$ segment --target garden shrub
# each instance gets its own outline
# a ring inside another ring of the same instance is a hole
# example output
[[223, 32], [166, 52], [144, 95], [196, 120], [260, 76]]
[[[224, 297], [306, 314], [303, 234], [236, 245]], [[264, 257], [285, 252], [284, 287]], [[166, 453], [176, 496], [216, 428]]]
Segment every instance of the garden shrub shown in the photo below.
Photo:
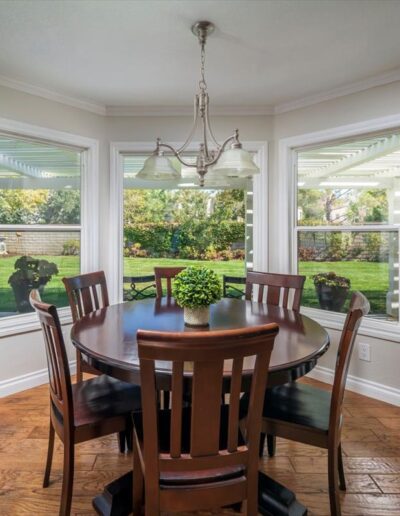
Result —
[[131, 245], [129, 244], [125, 244], [124, 251], [124, 256], [127, 257], [148, 257], [148, 253], [145, 249], [141, 249], [141, 245], [140, 243], [136, 243]]
[[387, 262], [389, 254], [389, 238], [387, 233], [365, 232], [324, 233], [300, 234], [299, 239], [299, 257], [300, 261], [308, 261], [327, 262], [356, 260], [374, 262]]
[[67, 256], [78, 256], [80, 251], [80, 241], [75, 239], [71, 239], [71, 240], [66, 241], [63, 245], [62, 255]]
[[317, 259], [317, 252], [315, 248], [311, 247], [299, 247], [299, 260], [302, 261], [316, 261]]
[[144, 256], [159, 257], [175, 257], [185, 259], [198, 259], [219, 260], [244, 259], [244, 249], [231, 249], [233, 243], [243, 242], [245, 231], [244, 222], [229, 221], [217, 223], [208, 219], [199, 220], [191, 219], [180, 224], [167, 222], [128, 224], [124, 226], [125, 256]]

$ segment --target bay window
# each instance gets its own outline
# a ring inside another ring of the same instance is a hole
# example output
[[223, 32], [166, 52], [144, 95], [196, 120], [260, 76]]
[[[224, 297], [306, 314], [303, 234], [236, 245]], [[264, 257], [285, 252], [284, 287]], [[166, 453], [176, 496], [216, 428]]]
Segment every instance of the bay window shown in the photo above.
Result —
[[[29, 292], [34, 288], [39, 289], [43, 300], [64, 309], [68, 304], [62, 278], [98, 267], [98, 141], [87, 138], [4, 119], [0, 119], [0, 153], [0, 335], [6, 335], [21, 331], [28, 331], [38, 326], [28, 301]], [[68, 308], [59, 312], [63, 321], [69, 319], [70, 313]]]
[[[141, 169], [147, 156], [143, 154], [125, 153], [122, 158], [123, 175], [124, 179], [123, 188], [123, 288], [125, 300], [138, 299], [155, 295], [154, 282], [152, 278], [154, 266], [178, 266], [205, 265], [214, 270], [220, 276], [244, 277], [247, 269], [251, 269], [253, 265], [252, 227], [253, 205], [252, 180], [226, 179], [226, 184], [207, 184], [203, 189], [198, 186], [195, 171], [185, 166], [181, 169], [182, 179], [178, 182], [167, 182], [163, 184], [142, 180], [136, 177], [137, 172]], [[181, 164], [176, 160], [175, 166], [181, 168]], [[190, 155], [185, 158], [189, 161], [194, 159]]]
[[341, 312], [346, 312], [352, 291], [359, 290], [367, 296], [371, 305], [370, 318], [391, 321], [399, 321], [399, 238], [400, 216], [400, 133], [393, 133], [361, 138], [296, 150], [297, 179], [294, 247], [296, 251], [296, 270], [307, 277], [302, 302], [303, 306]]

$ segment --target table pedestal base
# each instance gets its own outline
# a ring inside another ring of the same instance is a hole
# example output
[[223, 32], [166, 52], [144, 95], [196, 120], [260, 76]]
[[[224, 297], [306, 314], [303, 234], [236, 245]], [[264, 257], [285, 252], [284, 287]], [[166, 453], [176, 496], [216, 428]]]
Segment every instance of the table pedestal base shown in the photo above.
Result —
[[[307, 516], [307, 509], [298, 502], [294, 493], [260, 471], [259, 476], [259, 512], [264, 516]], [[107, 485], [104, 489], [103, 493], [93, 499], [93, 506], [97, 513], [103, 516], [124, 516], [129, 515], [132, 511], [132, 471], [131, 471]]]

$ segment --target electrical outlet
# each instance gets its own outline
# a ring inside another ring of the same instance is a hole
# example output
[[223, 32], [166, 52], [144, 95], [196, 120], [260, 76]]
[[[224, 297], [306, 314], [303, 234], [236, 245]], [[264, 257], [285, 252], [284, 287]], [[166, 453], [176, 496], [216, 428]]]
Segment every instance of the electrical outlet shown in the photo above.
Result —
[[359, 359], [364, 361], [371, 362], [371, 355], [370, 344], [360, 342], [358, 346], [358, 353]]

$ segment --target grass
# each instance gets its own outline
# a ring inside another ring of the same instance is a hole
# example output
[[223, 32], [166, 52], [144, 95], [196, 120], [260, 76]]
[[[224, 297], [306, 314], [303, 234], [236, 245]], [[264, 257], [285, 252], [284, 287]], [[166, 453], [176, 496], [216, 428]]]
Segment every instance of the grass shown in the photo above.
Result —
[[[371, 305], [371, 312], [377, 314], [384, 314], [386, 310], [386, 295], [389, 285], [389, 272], [387, 263], [363, 262], [350, 261], [348, 262], [300, 262], [299, 267], [299, 274], [305, 274], [307, 278], [303, 295], [303, 302], [304, 306], [318, 307], [315, 291], [311, 276], [319, 272], [335, 271], [339, 275], [351, 278], [351, 290], [360, 290], [369, 298]], [[154, 266], [176, 266], [205, 265], [211, 267], [222, 278], [223, 274], [238, 276], [244, 276], [244, 262], [240, 260], [211, 262], [196, 260], [182, 260], [163, 258], [124, 258], [124, 276], [136, 276], [152, 274]], [[71, 276], [79, 273], [79, 257], [73, 256], [41, 256], [43, 258], [56, 263], [60, 272], [46, 285], [44, 299], [59, 306], [67, 306], [67, 300], [61, 279], [65, 276]], [[13, 292], [8, 283], [8, 279], [14, 269], [14, 263], [17, 257], [0, 257], [0, 312], [15, 312], [15, 305]]]
[[222, 279], [222, 275], [244, 276], [245, 272], [244, 261], [240, 260], [223, 261], [209, 262], [211, 261], [193, 260], [174, 259], [162, 258], [124, 258], [124, 275], [129, 276], [135, 276], [153, 274], [155, 266], [173, 267], [186, 266], [206, 266], [212, 268]]
[[[56, 263], [59, 270], [59, 274], [53, 277], [51, 281], [46, 285], [43, 300], [58, 306], [67, 306], [68, 302], [63, 283], [62, 278], [66, 276], [71, 276], [79, 274], [80, 268], [80, 260], [78, 256], [39, 256], [38, 258], [47, 260]], [[15, 301], [13, 292], [11, 287], [8, 283], [8, 279], [14, 270], [14, 264], [17, 258], [15, 255], [11, 257], [0, 257], [0, 312], [15, 312]]]
[[[371, 313], [378, 314], [386, 314], [386, 294], [389, 288], [389, 267], [387, 263], [366, 262], [352, 261], [344, 262], [300, 262], [299, 267], [299, 273], [307, 276], [302, 299], [302, 305], [319, 308], [312, 279], [312, 275], [322, 272], [327, 272], [334, 271], [337, 275], [346, 277], [351, 280], [351, 291], [359, 290], [365, 294], [369, 300], [371, 305]], [[347, 302], [343, 310], [347, 310]]]

